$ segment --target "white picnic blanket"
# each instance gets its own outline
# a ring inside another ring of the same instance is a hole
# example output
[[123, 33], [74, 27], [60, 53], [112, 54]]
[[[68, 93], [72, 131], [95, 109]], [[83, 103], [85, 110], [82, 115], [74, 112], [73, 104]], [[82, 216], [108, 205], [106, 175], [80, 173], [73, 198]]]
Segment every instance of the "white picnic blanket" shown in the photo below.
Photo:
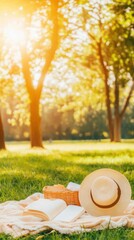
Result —
[[51, 221], [45, 221], [40, 218], [32, 216], [33, 215], [23, 215], [24, 208], [30, 203], [40, 198], [43, 198], [43, 194], [39, 193], [34, 193], [34, 194], [23, 200], [17, 201], [8, 201], [0, 204], [0, 233], [10, 234], [11, 235], [16, 238], [17, 237], [24, 236], [30, 234], [34, 234], [42, 231], [48, 229], [52, 229], [56, 230], [61, 233], [66, 234], [68, 234], [76, 232], [78, 233], [87, 231], [88, 232], [92, 230], [93, 229], [100, 230], [108, 228], [115, 228], [124, 226], [134, 228], [134, 200], [131, 200], [131, 201], [124, 215], [116, 217], [105, 216], [99, 217], [94, 217], [86, 213], [85, 213], [78, 219], [72, 223], [55, 222]]

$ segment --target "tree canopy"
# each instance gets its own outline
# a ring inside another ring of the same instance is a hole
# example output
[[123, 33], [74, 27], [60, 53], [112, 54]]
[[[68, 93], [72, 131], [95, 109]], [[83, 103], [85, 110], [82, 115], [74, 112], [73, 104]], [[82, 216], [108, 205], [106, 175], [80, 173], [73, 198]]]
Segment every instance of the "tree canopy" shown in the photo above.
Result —
[[[121, 141], [121, 127], [123, 119], [128, 107], [132, 105], [133, 100], [134, 80], [134, 72], [133, 68], [134, 58], [134, 52], [133, 48], [134, 42], [133, 19], [133, 2], [130, 0], [122, 0], [103, 1], [95, 0], [89, 1], [85, 0], [69, 1], [64, 0], [28, 1], [23, 0], [19, 1], [14, 0], [5, 4], [4, 0], [0, 2], [0, 25], [1, 41], [0, 64], [0, 105], [1, 109], [6, 108], [6, 114], [10, 114], [9, 121], [12, 125], [26, 125], [30, 124], [30, 138], [32, 147], [37, 146], [43, 147], [42, 140], [41, 117], [45, 115], [48, 116], [49, 109], [56, 109], [59, 113], [56, 122], [60, 121], [64, 118], [67, 131], [77, 132], [83, 129], [86, 125], [91, 129], [92, 123], [87, 120], [88, 116], [105, 116], [105, 123], [104, 132], [108, 131], [111, 141]], [[56, 128], [62, 129], [58, 123]], [[86, 126], [87, 135], [89, 132]]]

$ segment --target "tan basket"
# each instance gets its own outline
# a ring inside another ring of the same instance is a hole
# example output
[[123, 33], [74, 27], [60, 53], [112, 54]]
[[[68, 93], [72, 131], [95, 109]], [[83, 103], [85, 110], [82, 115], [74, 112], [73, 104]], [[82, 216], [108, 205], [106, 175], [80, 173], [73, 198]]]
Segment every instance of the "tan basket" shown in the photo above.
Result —
[[68, 205], [80, 205], [78, 193], [78, 191], [72, 191], [66, 188], [62, 185], [58, 184], [60, 185], [49, 186], [45, 186], [43, 189], [43, 193], [45, 198], [50, 199], [63, 199], [67, 204]]

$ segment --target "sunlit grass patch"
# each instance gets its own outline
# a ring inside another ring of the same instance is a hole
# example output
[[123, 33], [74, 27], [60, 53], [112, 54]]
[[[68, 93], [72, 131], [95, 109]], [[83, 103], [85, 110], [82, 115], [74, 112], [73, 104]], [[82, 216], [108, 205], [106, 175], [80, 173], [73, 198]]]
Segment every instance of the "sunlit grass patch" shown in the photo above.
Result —
[[[123, 143], [123, 147], [119, 144], [102, 143], [84, 142], [77, 142], [73, 143], [69, 142], [57, 142], [52, 144], [46, 143], [46, 149], [43, 150], [37, 149], [30, 150], [29, 146], [25, 143], [21, 144], [11, 144], [7, 151], [0, 151], [0, 203], [9, 200], [18, 200], [23, 199], [35, 192], [42, 192], [43, 185], [51, 185], [59, 183], [67, 185], [69, 181], [80, 183], [86, 175], [95, 170], [101, 168], [112, 168], [121, 172], [129, 179], [132, 189], [132, 196], [134, 199], [134, 148], [132, 148], [133, 143]], [[49, 233], [48, 235], [44, 233], [38, 234], [35, 236], [28, 236], [23, 239], [34, 239], [42, 237], [41, 239], [58, 239], [56, 240], [65, 239], [77, 239], [100, 240], [105, 239], [112, 240], [134, 239], [133, 229], [119, 228], [121, 229], [108, 230], [88, 233], [68, 235], [62, 235], [58, 233]], [[3, 235], [0, 235], [0, 239], [13, 239], [9, 236]], [[103, 148], [103, 144], [107, 144], [107, 149]], [[25, 150], [22, 149], [25, 145]]]
[[[52, 141], [50, 144], [48, 140], [44, 142], [45, 150], [46, 153], [54, 150], [63, 151], [90, 151], [94, 150], [100, 151], [98, 150], [108, 151], [124, 150], [128, 149], [129, 150], [133, 150], [134, 148], [134, 140], [130, 139], [132, 140], [122, 140], [122, 142], [120, 143], [111, 143], [107, 140], [95, 141], [89, 141], [85, 140], [81, 141], [70, 141], [72, 140], [64, 141]], [[29, 142], [8, 142], [7, 145], [7, 149], [8, 149], [12, 151], [22, 151], [24, 152], [31, 151]], [[43, 152], [44, 150], [39, 149], [39, 152], [36, 148], [32, 150], [32, 151], [40, 154], [41, 150]]]

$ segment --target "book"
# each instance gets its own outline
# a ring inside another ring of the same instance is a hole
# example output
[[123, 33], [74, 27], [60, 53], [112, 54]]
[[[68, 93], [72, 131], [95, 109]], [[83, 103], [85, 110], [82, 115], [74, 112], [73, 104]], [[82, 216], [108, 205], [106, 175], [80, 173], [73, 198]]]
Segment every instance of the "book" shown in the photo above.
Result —
[[73, 191], [79, 191], [80, 189], [80, 184], [78, 184], [73, 182], [69, 182], [66, 188]]
[[79, 218], [85, 211], [84, 208], [80, 207], [81, 206], [72, 205], [68, 205], [64, 210], [53, 219], [53, 221], [57, 221], [68, 222], [72, 222]]
[[29, 204], [24, 210], [24, 214], [29, 215], [29, 214], [43, 219], [43, 220], [50, 221], [48, 220], [57, 221], [70, 222], [74, 221], [82, 215], [85, 211], [83, 207], [74, 205], [67, 205], [65, 201], [61, 199], [39, 199]]

